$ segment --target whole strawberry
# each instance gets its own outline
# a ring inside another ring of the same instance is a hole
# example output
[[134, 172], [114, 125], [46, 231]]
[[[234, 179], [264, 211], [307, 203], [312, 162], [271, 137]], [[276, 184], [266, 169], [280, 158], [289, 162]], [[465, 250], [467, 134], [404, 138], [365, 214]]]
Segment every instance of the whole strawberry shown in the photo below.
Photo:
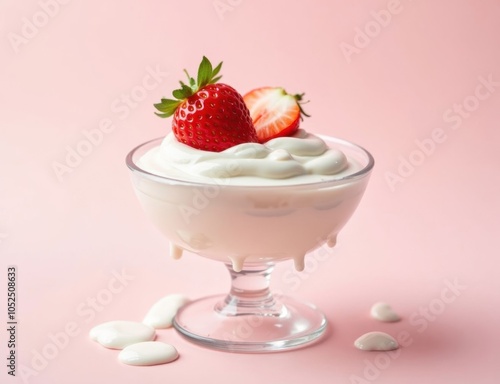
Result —
[[222, 66], [222, 62], [214, 68], [208, 59], [204, 56], [198, 70], [197, 81], [185, 71], [188, 78], [188, 84], [180, 82], [181, 88], [172, 92], [175, 99], [161, 99], [160, 103], [153, 105], [162, 113], [155, 113], [164, 119], [173, 115], [172, 130], [178, 141], [197, 149], [208, 151], [219, 152], [238, 144], [250, 142], [258, 142], [257, 135], [251, 119], [249, 111], [243, 100], [242, 96], [233, 88], [228, 85], [216, 82], [222, 77], [218, 75]]

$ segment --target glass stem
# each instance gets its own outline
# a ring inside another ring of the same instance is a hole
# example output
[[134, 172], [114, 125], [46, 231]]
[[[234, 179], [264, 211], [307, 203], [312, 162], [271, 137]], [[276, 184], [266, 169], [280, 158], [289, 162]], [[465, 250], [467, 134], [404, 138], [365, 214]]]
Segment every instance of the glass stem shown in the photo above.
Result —
[[231, 277], [231, 288], [230, 292], [225, 298], [215, 306], [215, 310], [219, 313], [226, 316], [255, 315], [264, 316], [280, 316], [283, 312], [284, 308], [275, 298], [272, 294], [269, 287], [271, 274], [274, 268], [274, 263], [264, 263], [260, 264], [245, 264], [244, 268], [239, 272], [234, 271], [231, 264], [226, 264]]

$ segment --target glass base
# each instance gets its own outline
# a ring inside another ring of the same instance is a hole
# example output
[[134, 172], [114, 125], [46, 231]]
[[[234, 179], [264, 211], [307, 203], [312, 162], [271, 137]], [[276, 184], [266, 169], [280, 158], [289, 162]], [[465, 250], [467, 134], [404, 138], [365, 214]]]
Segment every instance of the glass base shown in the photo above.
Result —
[[326, 317], [313, 305], [301, 302], [285, 296], [279, 297], [273, 307], [280, 309], [276, 311], [253, 314], [247, 313], [238, 313], [228, 314], [219, 308], [227, 302], [227, 295], [217, 295], [204, 298], [194, 301], [179, 310], [173, 324], [176, 330], [189, 340], [195, 343], [209, 348], [231, 352], [252, 353], [263, 353], [284, 351], [303, 347], [318, 341], [325, 332], [327, 325]]

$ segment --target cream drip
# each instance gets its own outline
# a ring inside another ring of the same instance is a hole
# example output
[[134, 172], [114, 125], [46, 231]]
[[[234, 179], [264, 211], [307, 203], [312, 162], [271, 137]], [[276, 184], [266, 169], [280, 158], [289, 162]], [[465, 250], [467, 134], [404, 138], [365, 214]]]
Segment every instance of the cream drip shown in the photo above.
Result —
[[170, 253], [171, 257], [175, 260], [177, 260], [181, 258], [183, 254], [183, 248], [180, 247], [172, 243], [170, 243]]
[[119, 353], [118, 358], [122, 363], [137, 366], [147, 366], [163, 364], [171, 362], [177, 359], [179, 355], [175, 347], [169, 344], [153, 341], [149, 341], [145, 342], [142, 342], [130, 345], [125, 348]]
[[400, 320], [400, 317], [393, 309], [388, 303], [378, 302], [373, 305], [370, 312], [371, 317], [377, 320], [384, 322], [396, 322]]
[[371, 351], [388, 351], [393, 350], [399, 348], [399, 344], [393, 337], [386, 333], [382, 332], [369, 332], [359, 337], [354, 343], [355, 347], [362, 350]]
[[91, 329], [89, 334], [90, 338], [107, 348], [114, 349], [122, 349], [129, 345], [145, 341], [152, 341], [155, 337], [155, 329], [148, 325], [141, 323], [130, 321], [110, 321], [96, 326]]
[[156, 329], [168, 328], [172, 326], [173, 320], [177, 312], [181, 307], [190, 302], [190, 300], [185, 296], [181, 294], [170, 294], [157, 301], [150, 309], [144, 318], [143, 323]]

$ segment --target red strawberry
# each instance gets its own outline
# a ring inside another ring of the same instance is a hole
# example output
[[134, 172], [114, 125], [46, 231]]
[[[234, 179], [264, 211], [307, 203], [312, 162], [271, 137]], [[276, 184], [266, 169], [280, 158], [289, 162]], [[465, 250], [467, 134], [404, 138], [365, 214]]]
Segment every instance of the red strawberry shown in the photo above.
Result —
[[207, 58], [204, 56], [199, 68], [196, 82], [185, 70], [190, 85], [180, 82], [181, 88], [173, 91], [174, 100], [170, 99], [162, 99], [160, 103], [153, 105], [162, 113], [155, 113], [164, 119], [173, 115], [172, 130], [178, 141], [201, 150], [219, 152], [238, 144], [250, 142], [258, 142], [255, 129], [252, 123], [248, 109], [245, 104], [241, 95], [233, 88], [228, 85], [216, 82], [222, 77], [218, 75], [222, 66], [222, 62], [214, 68]]
[[273, 138], [292, 135], [298, 128], [303, 115], [309, 117], [303, 110], [300, 103], [304, 94], [298, 94], [294, 95], [288, 94], [282, 87], [262, 87], [249, 92], [243, 96], [245, 103], [250, 111], [250, 115], [258, 136], [259, 142], [263, 143]]

